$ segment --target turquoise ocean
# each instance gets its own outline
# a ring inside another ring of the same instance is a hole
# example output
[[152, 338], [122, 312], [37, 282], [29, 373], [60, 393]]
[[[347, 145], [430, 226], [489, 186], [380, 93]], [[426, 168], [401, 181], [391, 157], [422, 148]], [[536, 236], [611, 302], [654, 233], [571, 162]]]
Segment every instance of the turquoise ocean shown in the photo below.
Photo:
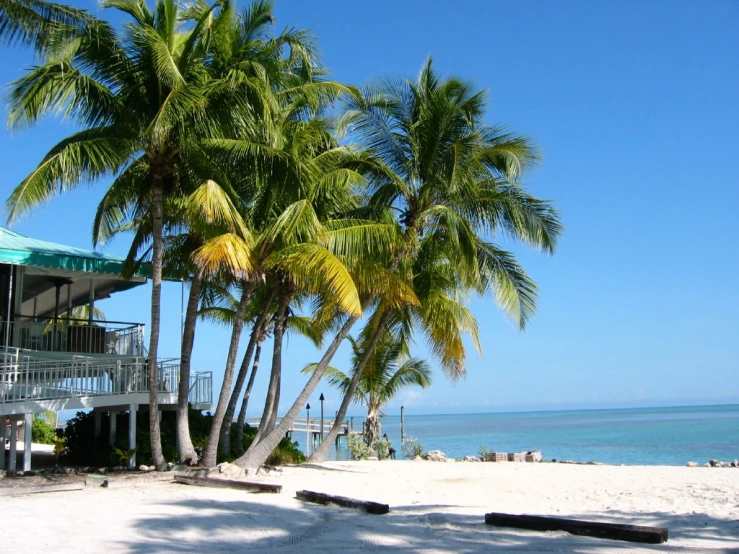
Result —
[[[541, 450], [545, 460], [566, 460], [634, 465], [684, 465], [689, 461], [704, 463], [711, 459], [729, 461], [739, 458], [739, 405], [703, 406], [594, 410], [550, 411], [437, 415], [415, 415], [406, 408], [404, 429], [405, 436], [417, 439], [428, 450], [440, 450], [450, 457], [460, 458], [470, 455], [478, 455], [481, 445], [489, 451], [510, 452]], [[382, 428], [397, 450], [400, 460], [401, 427], [399, 415], [388, 415], [382, 419]], [[344, 446], [333, 453], [328, 459], [350, 459]], [[363, 418], [354, 416], [354, 430], [361, 431]], [[296, 436], [301, 448], [305, 438]]]

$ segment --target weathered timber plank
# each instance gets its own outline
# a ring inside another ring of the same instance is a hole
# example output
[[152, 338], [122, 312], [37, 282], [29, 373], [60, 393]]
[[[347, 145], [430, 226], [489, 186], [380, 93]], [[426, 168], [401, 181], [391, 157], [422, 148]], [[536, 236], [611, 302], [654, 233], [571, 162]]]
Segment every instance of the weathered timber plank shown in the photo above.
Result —
[[302, 500], [321, 504], [325, 505], [330, 503], [349, 508], [357, 509], [361, 509], [371, 514], [385, 514], [389, 512], [389, 505], [370, 501], [366, 501], [345, 497], [325, 494], [312, 491], [303, 490], [296, 492], [296, 497]]
[[259, 492], [280, 493], [282, 490], [282, 486], [273, 484], [250, 482], [211, 478], [193, 477], [177, 475], [174, 480], [178, 483], [199, 486], [221, 488], [227, 488], [250, 491], [251, 492]]
[[10, 496], [30, 494], [52, 492], [83, 490], [85, 487], [85, 481], [79, 481], [77, 482], [21, 487], [14, 487], [0, 488], [0, 496]]
[[667, 541], [669, 531], [665, 528], [596, 522], [539, 516], [506, 514], [500, 513], [487, 513], [485, 517], [485, 523], [491, 525], [543, 531], [563, 530], [572, 534], [634, 542], [654, 544], [659, 544]]
[[156, 473], [150, 473], [137, 476], [118, 477], [114, 478], [108, 477], [103, 481], [102, 486], [106, 488], [119, 488], [134, 487], [159, 482], [173, 482], [176, 476], [173, 472], [158, 472]]

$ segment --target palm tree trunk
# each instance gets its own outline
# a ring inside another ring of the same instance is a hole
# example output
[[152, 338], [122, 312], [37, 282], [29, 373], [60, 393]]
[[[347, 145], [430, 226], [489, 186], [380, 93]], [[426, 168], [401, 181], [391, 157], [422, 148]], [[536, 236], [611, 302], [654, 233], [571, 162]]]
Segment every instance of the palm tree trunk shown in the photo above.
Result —
[[381, 435], [381, 425], [379, 417], [379, 411], [371, 408], [370, 409], [366, 420], [364, 437], [366, 442], [370, 448], [374, 449], [374, 445], [376, 441]]
[[153, 206], [152, 231], [152, 286], [151, 309], [151, 325], [148, 364], [149, 392], [149, 425], [150, 431], [151, 453], [156, 469], [161, 472], [166, 469], [166, 461], [163, 455], [160, 432], [158, 402], [158, 367], [157, 360], [160, 325], [161, 290], [163, 251], [163, 184], [161, 178], [154, 176], [152, 183]]
[[386, 311], [380, 318], [360, 361], [353, 375], [349, 386], [343, 398], [334, 423], [327, 436], [323, 438], [320, 444], [307, 460], [312, 463], [319, 463], [325, 461], [340, 431], [348, 409], [364, 370], [367, 364], [371, 358], [379, 339], [384, 331], [385, 325], [391, 312]]
[[182, 341], [180, 367], [180, 378], [178, 390], [178, 399], [176, 419], [177, 431], [177, 441], [179, 461], [181, 464], [189, 459], [194, 463], [198, 460], [191, 440], [189, 428], [189, 402], [191, 363], [197, 317], [197, 311], [202, 284], [202, 274], [198, 270], [193, 276], [191, 283], [185, 317]]
[[[262, 437], [258, 444], [255, 440], [245, 454], [238, 458], [234, 463], [243, 468], [259, 468], [273, 451], [290, 428], [317, 385], [340, 345], [349, 333], [359, 317], [351, 316], [347, 320], [337, 334], [330, 345], [303, 389], [285, 416], [277, 426]], [[362, 307], [363, 311], [372, 302], [368, 300]]]
[[[260, 335], [254, 356], [254, 360], [250, 376], [237, 420], [236, 427], [236, 436], [242, 439], [244, 430], [246, 413], [250, 395], [259, 366], [259, 362], [264, 338], [262, 337], [265, 335]], [[237, 455], [240, 456], [244, 454], [243, 440], [240, 440], [237, 446]]]
[[273, 352], [271, 373], [264, 410], [256, 436], [252, 444], [259, 442], [264, 434], [266, 430], [273, 429], [279, 402], [282, 358], [282, 348], [289, 304], [292, 297], [292, 293], [285, 291], [280, 294], [278, 306], [275, 316], [274, 332], [273, 339]]
[[219, 441], [221, 454], [226, 455], [230, 454], [231, 449], [230, 436], [231, 426], [237, 403], [241, 393], [258, 338], [261, 334], [274, 294], [272, 293], [265, 299], [263, 307], [253, 326], [251, 336], [238, 373], [224, 417], [224, 423], [221, 428], [220, 437]]
[[243, 288], [242, 296], [236, 311], [232, 333], [222, 385], [207, 444], [200, 464], [206, 467], [212, 467], [216, 465], [220, 431], [230, 395], [234, 369], [241, 333], [244, 323], [244, 315], [255, 284], [245, 281]]

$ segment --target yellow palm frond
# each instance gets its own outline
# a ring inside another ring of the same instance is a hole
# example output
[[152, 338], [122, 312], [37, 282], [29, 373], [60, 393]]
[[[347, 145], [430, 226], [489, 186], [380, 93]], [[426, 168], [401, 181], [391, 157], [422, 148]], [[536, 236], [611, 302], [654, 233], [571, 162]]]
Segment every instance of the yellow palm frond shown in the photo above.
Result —
[[225, 233], [208, 241], [202, 246], [193, 252], [193, 260], [207, 275], [212, 276], [224, 268], [238, 278], [245, 278], [253, 270], [252, 251], [249, 244], [239, 235], [232, 233]]

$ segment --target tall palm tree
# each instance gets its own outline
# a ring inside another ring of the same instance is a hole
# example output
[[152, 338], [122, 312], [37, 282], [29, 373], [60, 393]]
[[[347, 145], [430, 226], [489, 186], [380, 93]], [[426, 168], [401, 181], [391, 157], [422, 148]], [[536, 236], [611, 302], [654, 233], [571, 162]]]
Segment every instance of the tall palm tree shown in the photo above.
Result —
[[[405, 240], [392, 259], [389, 267], [410, 283], [425, 244], [444, 245], [446, 249], [442, 256], [462, 291], [492, 293], [499, 306], [523, 328], [535, 309], [535, 286], [511, 255], [492, 244], [491, 239], [501, 234], [547, 253], [553, 252], [561, 229], [558, 214], [549, 203], [535, 198], [525, 190], [519, 180], [525, 170], [535, 164], [539, 156], [529, 139], [484, 123], [486, 94], [455, 78], [441, 79], [434, 70], [430, 59], [422, 68], [417, 80], [387, 79], [368, 87], [360, 94], [348, 96], [339, 129], [349, 131], [349, 137], [381, 160], [384, 171], [375, 172], [369, 182], [368, 208], [391, 208], [398, 212]], [[428, 325], [426, 334], [445, 371], [454, 379], [464, 376], [464, 350], [461, 340], [450, 342], [445, 334], [452, 322], [465, 315], [457, 310], [457, 319], [446, 295], [435, 295], [424, 299], [418, 294]], [[350, 317], [339, 331], [282, 423], [249, 454], [236, 462], [247, 468], [261, 464], [312, 393], [338, 347], [356, 321]], [[365, 309], [376, 301], [376, 295], [368, 295], [363, 305]]]
[[[426, 361], [410, 356], [407, 342], [401, 337], [395, 337], [385, 329], [382, 339], [373, 347], [369, 362], [363, 368], [359, 367], [367, 346], [366, 341], [358, 341], [348, 336], [352, 349], [352, 372], [348, 374], [334, 367], [329, 367], [324, 375], [329, 384], [339, 389], [342, 394], [349, 392], [352, 378], [358, 370], [360, 374], [359, 383], [352, 395], [354, 400], [367, 407], [367, 416], [365, 428], [365, 440], [371, 447], [381, 435], [381, 409], [402, 390], [407, 387], [416, 386], [426, 389], [431, 385], [431, 369]], [[314, 363], [303, 369], [304, 374], [315, 370]]]
[[[131, 20], [118, 32], [105, 21], [86, 15], [78, 25], [48, 29], [44, 34], [42, 63], [12, 84], [8, 98], [10, 109], [9, 124], [16, 127], [34, 123], [46, 113], [65, 113], [82, 129], [52, 148], [39, 165], [13, 192], [6, 203], [11, 221], [54, 196], [86, 182], [94, 182], [106, 176], [115, 176], [114, 185], [125, 188], [143, 204], [150, 206], [152, 282], [151, 322], [149, 352], [149, 394], [152, 455], [158, 469], [164, 468], [158, 421], [157, 372], [165, 199], [181, 190], [179, 172], [188, 159], [202, 159], [201, 140], [226, 135], [252, 119], [253, 111], [247, 101], [255, 97], [253, 83], [214, 82], [204, 67], [209, 58], [212, 21], [231, 14], [229, 3], [218, 0], [202, 11], [198, 20], [186, 26], [180, 23], [184, 16], [175, 0], [157, 0], [153, 11], [142, 0], [107, 0], [101, 5], [124, 12]], [[228, 93], [230, 102], [222, 102]]]

